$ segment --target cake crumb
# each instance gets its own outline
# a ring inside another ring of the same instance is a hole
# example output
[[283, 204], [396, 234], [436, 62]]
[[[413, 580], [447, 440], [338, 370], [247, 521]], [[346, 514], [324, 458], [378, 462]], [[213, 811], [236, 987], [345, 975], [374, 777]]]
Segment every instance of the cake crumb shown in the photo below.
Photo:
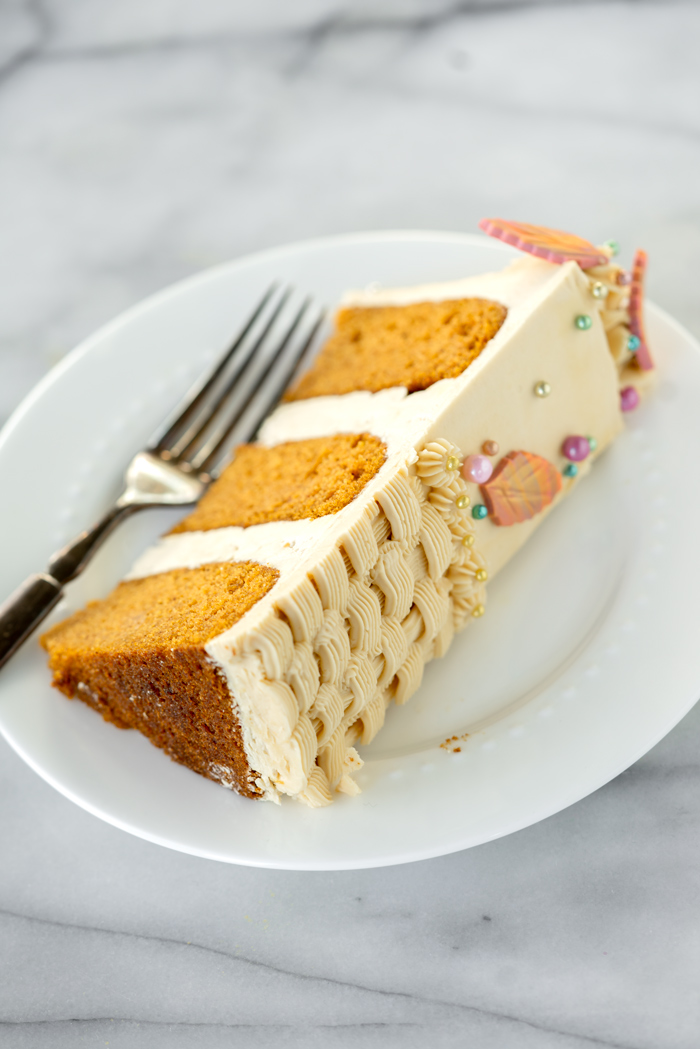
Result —
[[440, 748], [450, 753], [461, 753], [461, 748], [458, 744], [464, 741], [469, 737], [469, 733], [464, 733], [458, 736], [454, 735], [447, 738], [444, 742], [440, 744]]

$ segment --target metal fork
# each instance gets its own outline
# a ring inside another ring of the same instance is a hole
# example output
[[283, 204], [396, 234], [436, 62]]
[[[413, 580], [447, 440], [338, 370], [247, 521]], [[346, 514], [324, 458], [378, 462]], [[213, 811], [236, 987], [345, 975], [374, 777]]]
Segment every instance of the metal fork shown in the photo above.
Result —
[[293, 291], [273, 284], [265, 293], [231, 346], [190, 392], [185, 402], [146, 448], [135, 455], [126, 471], [124, 489], [113, 505], [92, 529], [84, 532], [50, 559], [47, 572], [30, 576], [0, 608], [0, 669], [60, 601], [64, 586], [77, 576], [118, 523], [134, 512], [148, 507], [195, 504], [219, 470], [233, 442], [250, 440], [283, 393], [319, 331], [325, 315], [307, 298], [278, 335], [274, 330]]

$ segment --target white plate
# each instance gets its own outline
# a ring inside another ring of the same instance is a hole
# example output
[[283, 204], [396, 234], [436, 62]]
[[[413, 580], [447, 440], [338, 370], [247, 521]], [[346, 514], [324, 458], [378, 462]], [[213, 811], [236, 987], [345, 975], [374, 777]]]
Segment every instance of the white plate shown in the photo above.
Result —
[[[525, 827], [577, 801], [628, 767], [675, 725], [700, 695], [700, 558], [696, 557], [699, 500], [695, 456], [700, 448], [700, 355], [692, 337], [658, 309], [649, 308], [649, 334], [662, 377], [654, 396], [627, 419], [628, 429], [597, 464], [591, 476], [546, 520], [523, 552], [489, 587], [488, 614], [457, 638], [447, 657], [428, 666], [422, 688], [407, 707], [390, 710], [383, 733], [363, 754], [362, 795], [314, 812], [292, 802], [278, 806], [244, 800], [170, 761], [137, 732], [120, 732], [80, 702], [70, 702], [51, 690], [44, 655], [32, 640], [0, 675], [0, 728], [11, 745], [46, 780], [86, 810], [136, 835], [184, 852], [234, 863], [294, 869], [346, 869], [407, 862], [463, 849]], [[355, 235], [293, 245], [214, 269], [154, 297], [104, 328], [51, 372], [19, 409], [0, 438], [0, 488], [5, 506], [0, 594], [7, 593], [29, 572], [43, 569], [49, 553], [96, 517], [116, 492], [124, 465], [209, 359], [222, 348], [271, 278], [288, 278], [330, 304], [349, 286], [430, 282], [500, 268], [514, 252], [491, 240], [461, 235], [409, 232]], [[143, 514], [124, 525], [72, 589], [61, 614], [109, 591], [139, 552], [174, 520], [169, 510]], [[458, 753], [446, 753], [439, 742], [469, 732]]]

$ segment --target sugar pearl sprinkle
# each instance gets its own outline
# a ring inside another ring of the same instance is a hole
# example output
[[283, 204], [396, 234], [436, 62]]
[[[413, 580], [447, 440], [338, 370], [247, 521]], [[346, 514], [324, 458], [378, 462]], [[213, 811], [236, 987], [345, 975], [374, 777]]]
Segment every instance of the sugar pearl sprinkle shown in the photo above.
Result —
[[631, 334], [627, 340], [627, 348], [629, 352], [634, 353], [638, 350], [641, 344], [640, 338], [636, 334]]
[[573, 478], [577, 476], [578, 472], [578, 466], [574, 463], [570, 462], [564, 468], [562, 472], [565, 477], [569, 478]]
[[460, 510], [466, 509], [470, 503], [470, 498], [465, 494], [460, 494], [455, 501], [456, 508]]
[[488, 516], [488, 511], [487, 507], [483, 504], [476, 504], [472, 510], [472, 518], [479, 520], [483, 519]]
[[582, 314], [575, 317], [575, 322], [574, 322], [577, 329], [582, 330], [587, 330], [591, 328], [592, 324], [592, 318], [587, 314]]
[[479, 569], [476, 573], [475, 578], [480, 582], [485, 582], [488, 578], [488, 572], [484, 569]]
[[498, 454], [499, 450], [499, 446], [498, 442], [491, 440], [487, 440], [483, 442], [481, 449], [484, 455], [490, 456], [494, 456]]
[[465, 460], [462, 472], [465, 479], [480, 484], [487, 482], [493, 473], [493, 466], [489, 458], [483, 455], [470, 455]]
[[468, 534], [463, 537], [461, 541], [463, 546], [470, 547], [474, 545], [475, 538], [473, 534]]
[[445, 465], [446, 470], [450, 471], [454, 471], [458, 469], [460, 464], [459, 459], [455, 456], [451, 455], [446, 458]]
[[576, 462], [584, 461], [590, 453], [590, 446], [587, 438], [579, 435], [570, 435], [564, 441], [562, 447], [562, 451], [565, 457], [570, 460]]
[[628, 412], [637, 408], [640, 400], [639, 394], [634, 386], [626, 386], [620, 392], [620, 404], [622, 412]]
[[540, 398], [545, 398], [549, 396], [551, 392], [551, 387], [549, 383], [545, 381], [540, 381], [535, 385], [534, 390], [536, 396]]
[[610, 252], [612, 257], [618, 256], [620, 249], [620, 245], [615, 239], [611, 239], [604, 242], [603, 247], [608, 249]]
[[593, 297], [599, 300], [604, 300], [609, 295], [609, 289], [606, 285], [599, 281], [597, 281], [592, 284], [591, 291]]
[[479, 618], [484, 615], [485, 609], [484, 604], [480, 604], [476, 606], [472, 612], [472, 616], [475, 618]]

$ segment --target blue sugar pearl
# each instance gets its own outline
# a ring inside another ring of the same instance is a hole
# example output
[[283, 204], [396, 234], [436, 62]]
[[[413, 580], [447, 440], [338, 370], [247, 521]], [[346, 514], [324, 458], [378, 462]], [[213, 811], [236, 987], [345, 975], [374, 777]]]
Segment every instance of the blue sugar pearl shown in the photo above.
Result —
[[487, 507], [483, 504], [476, 504], [472, 509], [472, 517], [477, 520], [484, 519], [488, 515], [488, 511]]
[[575, 321], [575, 325], [577, 329], [582, 330], [587, 330], [591, 328], [592, 324], [592, 318], [588, 314], [584, 314], [576, 316]]
[[636, 352], [639, 348], [641, 344], [640, 338], [636, 335], [633, 334], [628, 337], [627, 344], [627, 349], [632, 353]]
[[564, 467], [563, 471], [563, 475], [569, 478], [572, 478], [576, 476], [578, 472], [578, 466], [574, 463], [569, 463]]

